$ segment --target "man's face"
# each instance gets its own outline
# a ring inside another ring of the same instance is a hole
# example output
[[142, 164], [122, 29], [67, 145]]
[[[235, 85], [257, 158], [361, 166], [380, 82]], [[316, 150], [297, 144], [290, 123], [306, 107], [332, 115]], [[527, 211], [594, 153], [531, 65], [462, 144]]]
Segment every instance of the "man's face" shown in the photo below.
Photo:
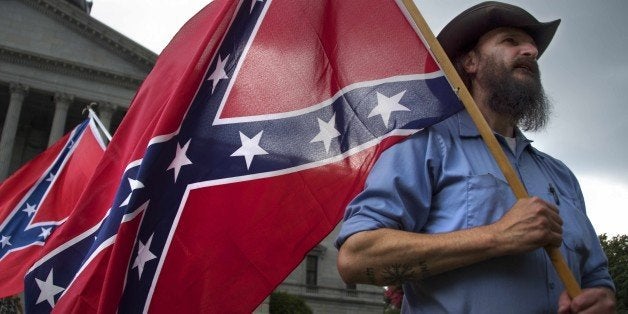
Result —
[[498, 28], [484, 35], [479, 41], [475, 49], [478, 64], [474, 79], [477, 84], [486, 91], [487, 99], [487, 105], [495, 112], [510, 120], [513, 125], [518, 125], [525, 130], [538, 130], [546, 124], [549, 114], [549, 105], [540, 81], [540, 74], [536, 60], [538, 52], [532, 38], [526, 33], [521, 30], [512, 28]]
[[540, 82], [540, 74], [536, 60], [538, 52], [535, 42], [527, 33], [517, 28], [501, 27], [487, 33], [480, 38], [474, 50], [479, 58], [479, 64], [476, 76], [480, 81], [484, 75], [490, 75], [494, 70], [495, 65], [501, 66], [501, 74], [505, 76], [525, 82], [531, 80]]

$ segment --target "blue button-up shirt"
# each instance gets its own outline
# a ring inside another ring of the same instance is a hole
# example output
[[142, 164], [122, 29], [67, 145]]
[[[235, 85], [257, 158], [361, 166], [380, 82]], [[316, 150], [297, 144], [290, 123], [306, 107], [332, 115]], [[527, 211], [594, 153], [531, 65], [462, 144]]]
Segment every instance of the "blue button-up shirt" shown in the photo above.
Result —
[[[366, 182], [365, 188], [348, 207], [336, 245], [340, 247], [348, 237], [357, 232], [382, 228], [390, 228], [422, 233], [443, 233], [486, 225], [497, 221], [515, 204], [516, 198], [465, 110], [442, 122], [420, 132], [384, 152], [374, 166]], [[426, 313], [556, 313], [559, 295], [564, 288], [544, 250], [539, 249], [525, 254], [495, 258], [418, 281], [405, 283], [403, 312]], [[509, 149], [505, 140], [498, 135], [499, 141], [530, 195], [539, 197], [558, 206], [564, 223], [562, 252], [570, 268], [582, 287], [606, 286], [614, 289], [607, 267], [607, 261], [595, 232], [586, 215], [583, 197], [575, 176], [563, 163], [535, 149], [521, 133], [517, 132], [517, 144], [514, 152]]]

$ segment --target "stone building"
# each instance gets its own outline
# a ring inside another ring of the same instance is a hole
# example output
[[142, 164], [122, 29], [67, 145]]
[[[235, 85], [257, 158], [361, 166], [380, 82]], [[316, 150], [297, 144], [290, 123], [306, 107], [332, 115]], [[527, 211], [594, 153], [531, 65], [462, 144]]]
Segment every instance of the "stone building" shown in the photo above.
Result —
[[82, 112], [86, 105], [93, 102], [98, 103], [97, 112], [107, 127], [115, 127], [120, 121], [136, 90], [155, 62], [157, 55], [89, 16], [91, 3], [84, 0], [1, 0], [0, 5], [0, 130], [0, 182], [26, 162], [42, 151], [85, 118]]
[[[152, 52], [91, 17], [90, 12], [91, 2], [83, 0], [0, 0], [0, 182], [75, 126], [86, 117], [81, 111], [92, 102], [98, 103], [96, 110], [104, 124], [113, 132], [120, 122], [137, 88], [153, 66], [157, 56]], [[337, 251], [333, 246], [336, 230], [314, 249], [277, 289], [303, 297], [315, 313], [381, 313], [383, 309], [383, 292], [381, 288], [368, 286], [349, 286], [343, 283], [336, 270]]]
[[334, 242], [339, 231], [339, 224], [323, 241], [308, 254], [304, 260], [286, 279], [276, 290], [299, 296], [303, 298], [314, 313], [353, 313], [357, 314], [368, 313], [383, 313], [384, 305], [383, 288], [369, 285], [347, 285], [340, 278], [336, 266], [336, 261], [338, 253], [334, 246]]

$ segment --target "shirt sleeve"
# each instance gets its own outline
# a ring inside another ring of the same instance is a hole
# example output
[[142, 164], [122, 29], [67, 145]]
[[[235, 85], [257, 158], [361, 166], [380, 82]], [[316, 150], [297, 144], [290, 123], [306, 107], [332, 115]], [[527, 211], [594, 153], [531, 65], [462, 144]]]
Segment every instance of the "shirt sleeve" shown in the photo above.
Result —
[[588, 251], [586, 255], [588, 257], [583, 261], [584, 265], [584, 268], [581, 280], [581, 284], [583, 288], [600, 287], [600, 286], [607, 287], [615, 291], [615, 287], [608, 268], [608, 260], [598, 238], [597, 234], [586, 213], [584, 198], [579, 183], [573, 174], [571, 174], [574, 187], [581, 205], [582, 213], [585, 217], [586, 229], [583, 233], [589, 236], [585, 241]]
[[404, 230], [415, 230], [424, 225], [428, 217], [431, 200], [433, 181], [434, 176], [432, 166], [439, 151], [437, 145], [430, 145], [429, 131], [416, 134], [386, 150], [377, 161], [367, 178], [364, 190], [348, 205], [340, 232], [335, 244], [338, 249], [351, 235], [363, 231], [385, 228]]
[[552, 158], [547, 160], [552, 166], [556, 181], [559, 182], [558, 188], [561, 195], [567, 202], [559, 207], [563, 220], [563, 239], [564, 245], [561, 249], [574, 274], [579, 280], [582, 287], [587, 288], [604, 286], [616, 290], [609, 272], [607, 258], [602, 248], [597, 234], [591, 222], [586, 213], [585, 202], [580, 186], [576, 177], [563, 163]]

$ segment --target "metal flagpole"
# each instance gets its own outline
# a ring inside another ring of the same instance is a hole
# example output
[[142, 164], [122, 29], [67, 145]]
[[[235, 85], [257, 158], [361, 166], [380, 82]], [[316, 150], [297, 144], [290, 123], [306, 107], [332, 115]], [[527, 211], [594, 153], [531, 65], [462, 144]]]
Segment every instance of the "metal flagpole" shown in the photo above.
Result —
[[[465, 85], [441, 46], [429, 27], [427, 23], [412, 0], [401, 0], [415, 23], [437, 62], [473, 120], [489, 150], [495, 159], [515, 195], [518, 199], [530, 197], [528, 194], [494, 135], [492, 130], [483, 116]], [[581, 293], [581, 289], [573, 274], [566, 263], [558, 247], [548, 247], [545, 249], [553, 264], [570, 297], [573, 298]]]

